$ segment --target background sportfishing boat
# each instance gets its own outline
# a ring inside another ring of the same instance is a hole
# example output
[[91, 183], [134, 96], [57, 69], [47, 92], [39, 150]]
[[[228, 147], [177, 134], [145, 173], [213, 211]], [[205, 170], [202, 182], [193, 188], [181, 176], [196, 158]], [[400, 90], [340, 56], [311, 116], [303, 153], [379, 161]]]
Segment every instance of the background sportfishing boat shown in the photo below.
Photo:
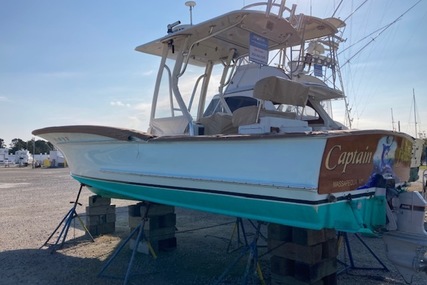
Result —
[[[380, 130], [359, 131], [346, 129], [343, 125], [333, 120], [326, 110], [330, 100], [343, 99], [345, 94], [338, 88], [339, 69], [337, 50], [341, 41], [339, 31], [346, 24], [337, 18], [322, 19], [297, 13], [296, 5], [288, 9], [284, 2], [275, 4], [271, 2], [251, 5], [196, 25], [182, 25], [178, 22], [169, 25], [167, 36], [139, 46], [135, 50], [161, 57], [153, 98], [149, 130], [145, 132], [101, 126], [59, 126], [35, 130], [33, 134], [47, 139], [65, 154], [73, 177], [99, 195], [115, 198], [142, 200], [311, 229], [334, 228], [340, 231], [374, 233], [386, 228], [396, 233], [389, 243], [398, 240], [407, 243], [406, 235], [411, 235], [410, 245], [415, 245], [409, 257], [418, 262], [400, 263], [402, 267], [418, 271], [424, 268], [425, 256], [421, 255], [418, 246], [427, 244], [427, 234], [422, 227], [426, 203], [421, 194], [394, 190], [408, 181], [412, 152], [413, 138], [405, 134]], [[223, 67], [217, 95], [208, 92], [214, 66]], [[403, 228], [400, 224], [409, 216], [414, 220], [414, 212], [418, 213], [416, 226]], [[195, 66], [201, 70], [200, 76], [187, 79], [188, 71]], [[183, 87], [189, 82], [195, 83], [189, 91]], [[277, 60], [269, 61], [271, 55]], [[207, 98], [212, 98], [207, 107]]]

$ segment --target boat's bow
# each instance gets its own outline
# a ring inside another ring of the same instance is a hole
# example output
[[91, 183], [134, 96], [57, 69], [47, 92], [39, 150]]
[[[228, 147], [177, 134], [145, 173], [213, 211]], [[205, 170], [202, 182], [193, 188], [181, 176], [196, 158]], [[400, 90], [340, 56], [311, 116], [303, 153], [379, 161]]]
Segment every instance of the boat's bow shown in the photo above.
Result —
[[50, 127], [34, 130], [31, 134], [42, 137], [54, 144], [63, 142], [70, 141], [69, 134], [81, 134], [80, 138], [82, 142], [92, 140], [96, 137], [99, 140], [117, 140], [122, 141], [145, 140], [152, 138], [153, 136], [144, 132], [134, 130], [104, 126], [86, 125], [72, 125], [68, 126], [58, 126]]

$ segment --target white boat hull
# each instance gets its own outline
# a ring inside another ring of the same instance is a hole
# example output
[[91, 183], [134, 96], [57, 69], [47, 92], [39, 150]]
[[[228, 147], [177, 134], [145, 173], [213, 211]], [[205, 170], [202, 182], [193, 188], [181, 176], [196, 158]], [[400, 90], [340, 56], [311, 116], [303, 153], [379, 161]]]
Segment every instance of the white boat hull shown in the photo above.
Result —
[[[364, 215], [373, 208], [372, 203], [383, 203], [384, 195], [373, 185], [351, 185], [355, 181], [367, 184], [373, 164], [375, 147], [364, 145], [363, 151], [344, 151], [346, 146], [338, 140], [356, 140], [362, 136], [373, 136], [376, 147], [378, 140], [391, 134], [384, 132], [337, 132], [305, 134], [249, 136], [151, 137], [143, 133], [103, 127], [70, 126], [43, 129], [33, 132], [55, 144], [66, 156], [73, 177], [90, 188], [96, 194], [115, 198], [150, 201], [217, 213], [313, 229], [334, 228], [350, 231], [368, 231]], [[350, 173], [353, 167], [360, 167], [367, 163], [369, 169], [364, 181]], [[337, 183], [333, 175], [339, 175], [341, 183]], [[349, 158], [351, 152], [354, 156], [353, 161]], [[363, 163], [363, 157], [371, 160]], [[377, 194], [378, 200], [370, 199]], [[401, 167], [394, 170], [406, 169]]]

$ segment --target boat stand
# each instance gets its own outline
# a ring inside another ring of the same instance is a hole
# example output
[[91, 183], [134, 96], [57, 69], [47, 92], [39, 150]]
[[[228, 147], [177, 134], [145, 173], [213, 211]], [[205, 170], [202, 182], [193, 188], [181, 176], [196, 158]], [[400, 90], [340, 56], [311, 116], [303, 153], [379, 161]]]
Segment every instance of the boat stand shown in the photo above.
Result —
[[[51, 250], [51, 253], [55, 252], [58, 249], [62, 248], [66, 240], [67, 235], [72, 221], [76, 218], [78, 219], [81, 225], [90, 238], [93, 243], [94, 239], [78, 214], [77, 215], [76, 209], [77, 205], [83, 206], [78, 202], [79, 200], [83, 184], [81, 184], [75, 201], [70, 201], [73, 205], [72, 207], [64, 217], [42, 246], [38, 249], [41, 249], [46, 246]], [[61, 226], [63, 226], [57, 239], [54, 244], [49, 244], [50, 239], [51, 239]]]
[[[226, 268], [226, 269], [218, 278], [214, 284], [216, 285], [221, 284], [222, 281], [234, 267], [238, 262], [242, 258], [249, 253], [245, 271], [243, 278], [243, 284], [248, 284], [249, 276], [256, 272], [262, 285], [265, 285], [265, 283], [258, 259], [258, 246], [257, 244], [260, 236], [262, 236], [260, 232], [261, 226], [261, 222], [257, 222], [256, 231], [253, 239], [251, 243], [246, 245], [239, 256], [234, 260], [230, 266]], [[242, 221], [240, 219], [240, 224]], [[243, 224], [242, 227], [244, 229]]]
[[345, 232], [338, 232], [338, 239], [339, 243], [343, 238], [344, 240], [344, 250], [347, 250], [347, 253], [349, 257], [350, 264], [348, 264], [339, 260], [337, 261], [345, 267], [343, 269], [337, 272], [339, 274], [349, 269], [362, 270], [382, 270], [388, 272], [390, 271], [387, 267], [380, 259], [375, 253], [363, 240], [356, 232], [354, 235], [369, 252], [370, 253], [372, 257], [374, 257], [381, 266], [381, 267], [356, 267], [353, 258], [352, 251], [348, 237], [348, 234]]
[[131, 271], [135, 257], [139, 244], [142, 241], [146, 242], [147, 245], [150, 252], [154, 258], [158, 258], [150, 243], [146, 238], [144, 234], [144, 229], [146, 220], [147, 220], [149, 208], [150, 208], [150, 203], [147, 203], [146, 210], [140, 224], [135, 228], [121, 245], [117, 249], [113, 254], [108, 260], [99, 273], [97, 277], [103, 277], [104, 271], [108, 268], [124, 247], [136, 233], [138, 233], [135, 241], [135, 245], [133, 249], [124, 280], [124, 284], [128, 284], [129, 279], [130, 277]]
[[[248, 247], [248, 242], [245, 229], [242, 218], [236, 218], [236, 222], [234, 224], [233, 230], [227, 246], [227, 253], [231, 253], [239, 249], [244, 246]], [[236, 243], [237, 243], [236, 247], [232, 247], [233, 239], [235, 235], [236, 234], [237, 234], [236, 239]], [[243, 235], [244, 241], [244, 243], [242, 242], [241, 235]]]

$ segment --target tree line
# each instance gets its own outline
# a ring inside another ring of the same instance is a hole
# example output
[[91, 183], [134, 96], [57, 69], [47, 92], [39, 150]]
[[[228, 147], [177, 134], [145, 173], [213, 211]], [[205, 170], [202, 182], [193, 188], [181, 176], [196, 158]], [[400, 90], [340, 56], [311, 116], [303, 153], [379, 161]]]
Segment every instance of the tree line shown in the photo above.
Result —
[[[45, 153], [49, 153], [50, 151], [55, 149], [53, 145], [49, 142], [42, 140], [32, 140], [24, 141], [21, 139], [17, 138], [12, 140], [12, 141], [9, 148], [8, 146], [9, 152], [9, 154], [14, 154], [16, 151], [21, 150], [28, 150], [32, 155], [36, 154]], [[4, 140], [0, 138], [0, 148], [7, 148], [7, 146]]]

